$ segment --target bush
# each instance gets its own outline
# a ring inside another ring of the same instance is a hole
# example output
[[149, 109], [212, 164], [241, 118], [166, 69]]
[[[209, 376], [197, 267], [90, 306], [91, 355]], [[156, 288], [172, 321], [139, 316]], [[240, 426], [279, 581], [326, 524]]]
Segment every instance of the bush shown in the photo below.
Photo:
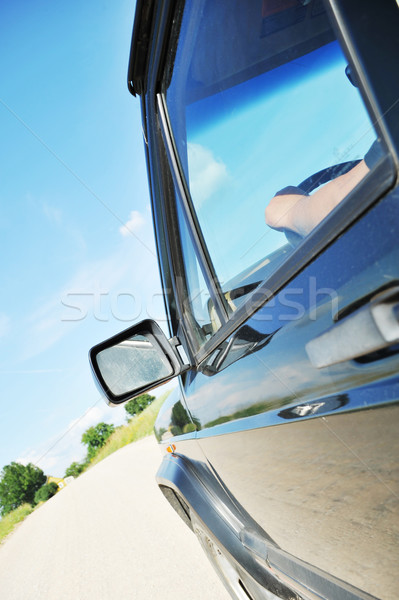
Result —
[[51, 482], [42, 486], [35, 494], [34, 499], [34, 503], [37, 504], [40, 502], [44, 502], [48, 500], [50, 497], [54, 496], [57, 491], [58, 491], [58, 487], [56, 483], [55, 482]]
[[124, 407], [129, 416], [127, 418], [130, 420], [131, 417], [135, 416], [140, 413], [144, 410], [155, 400], [155, 396], [153, 396], [147, 393], [144, 393], [133, 399], [127, 402]]
[[194, 432], [196, 431], [196, 427], [194, 423], [188, 423], [184, 426], [183, 431], [184, 434]]
[[109, 424], [102, 422], [93, 427], [90, 427], [82, 436], [81, 442], [87, 445], [88, 449], [86, 463], [92, 460], [99, 450], [104, 445], [111, 434], [115, 431], [115, 427], [113, 424]]
[[76, 478], [77, 477], [83, 472], [87, 465], [84, 463], [73, 462], [66, 470], [65, 473], [65, 477], [72, 476]]

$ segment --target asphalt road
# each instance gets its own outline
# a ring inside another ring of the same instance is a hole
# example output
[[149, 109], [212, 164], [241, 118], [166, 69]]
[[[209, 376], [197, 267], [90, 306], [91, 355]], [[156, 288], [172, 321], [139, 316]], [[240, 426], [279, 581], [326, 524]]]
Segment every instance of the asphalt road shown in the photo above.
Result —
[[150, 437], [121, 449], [85, 473], [28, 517], [0, 547], [0, 598], [10, 600], [126, 600], [131, 599], [194, 600], [199, 599], [226, 600], [230, 597], [217, 577], [193, 534], [173, 511], [158, 489], [154, 478], [161, 456], [154, 439]]

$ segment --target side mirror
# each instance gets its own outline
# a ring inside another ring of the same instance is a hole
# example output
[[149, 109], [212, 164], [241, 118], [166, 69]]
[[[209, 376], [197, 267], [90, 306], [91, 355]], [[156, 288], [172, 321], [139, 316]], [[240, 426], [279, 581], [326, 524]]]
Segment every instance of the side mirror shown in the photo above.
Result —
[[106, 397], [110, 405], [118, 405], [138, 395], [154, 388], [174, 378], [187, 369], [188, 365], [184, 364], [185, 354], [181, 357], [177, 348], [181, 349], [176, 339], [168, 340], [156, 322], [147, 319], [95, 346], [89, 351], [89, 357], [95, 380], [97, 384]]

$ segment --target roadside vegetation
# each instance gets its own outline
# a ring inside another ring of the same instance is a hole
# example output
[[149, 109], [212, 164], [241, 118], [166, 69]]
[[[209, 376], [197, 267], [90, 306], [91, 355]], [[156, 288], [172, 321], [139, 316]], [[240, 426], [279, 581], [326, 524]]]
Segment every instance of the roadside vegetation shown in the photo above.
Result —
[[[126, 411], [127, 425], [118, 427], [111, 424], [101, 423], [88, 429], [82, 436], [82, 444], [87, 445], [87, 454], [85, 460], [81, 463], [74, 462], [66, 469], [65, 476], [77, 477], [82, 473], [125, 445], [139, 440], [151, 434], [160, 408], [170, 392], [169, 391], [158, 398], [145, 393], [123, 405]], [[0, 542], [13, 530], [15, 526], [44, 502], [58, 492], [58, 486], [54, 482], [46, 483], [47, 478], [41, 469], [31, 464], [25, 466], [14, 462], [2, 469], [0, 484], [0, 512], [2, 516], [0, 523]]]
[[16, 525], [25, 519], [35, 508], [29, 503], [25, 503], [16, 509], [12, 511], [0, 520], [0, 542], [14, 529]]
[[38, 490], [46, 484], [47, 478], [42, 469], [30, 463], [26, 465], [13, 461], [11, 464], [4, 466], [1, 473], [0, 488], [0, 513], [2, 518], [25, 503], [35, 505], [35, 495]]
[[136, 441], [151, 434], [153, 430], [156, 418], [161, 407], [170, 392], [169, 391], [157, 399], [149, 394], [143, 394], [131, 400], [124, 405], [127, 421], [127, 425], [116, 427], [102, 423], [87, 430], [82, 437], [82, 443], [88, 447], [86, 459], [81, 463], [72, 463], [66, 470], [65, 476], [72, 475], [76, 477], [91, 467], [97, 464], [115, 451], [128, 444]]
[[[151, 434], [153, 430], [156, 418], [161, 407], [170, 392], [168, 392], [157, 398], [146, 402], [140, 410], [129, 418], [128, 424], [115, 429], [115, 430], [90, 463], [89, 466], [93, 466], [117, 450], [128, 444], [139, 440]], [[128, 405], [139, 399], [135, 399], [125, 404], [125, 410], [131, 415], [131, 409]], [[154, 398], [147, 394], [142, 395]]]

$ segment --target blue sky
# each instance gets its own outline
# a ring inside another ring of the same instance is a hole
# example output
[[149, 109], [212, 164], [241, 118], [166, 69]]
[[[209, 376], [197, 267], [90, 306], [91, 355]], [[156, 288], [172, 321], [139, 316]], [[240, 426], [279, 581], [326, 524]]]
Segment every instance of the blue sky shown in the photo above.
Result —
[[0, 96], [0, 234], [1, 258], [0, 343], [1, 418], [0, 423], [0, 468], [14, 460], [36, 462], [47, 474], [62, 475], [70, 462], [83, 458], [85, 452], [80, 440], [83, 430], [102, 420], [119, 423], [124, 420], [125, 410], [107, 408], [92, 381], [87, 354], [92, 345], [150, 315], [160, 320], [164, 318], [153, 238], [139, 104], [127, 91], [126, 76], [135, 5], [134, 0], [69, 2], [14, 0], [0, 4], [0, 37], [2, 41]]

